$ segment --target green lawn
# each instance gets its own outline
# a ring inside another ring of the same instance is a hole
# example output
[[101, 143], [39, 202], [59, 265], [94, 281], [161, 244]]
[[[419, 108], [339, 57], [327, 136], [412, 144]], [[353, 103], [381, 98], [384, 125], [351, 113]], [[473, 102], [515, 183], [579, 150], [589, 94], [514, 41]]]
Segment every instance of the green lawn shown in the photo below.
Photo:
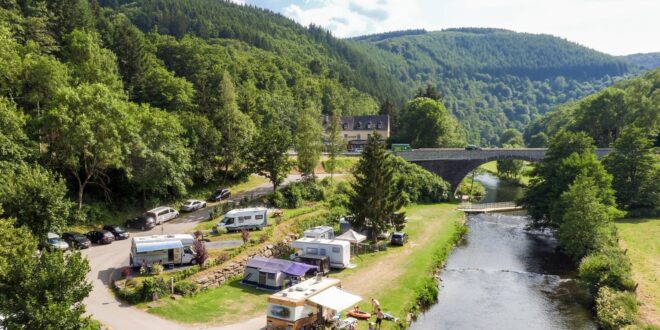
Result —
[[260, 315], [265, 314], [269, 292], [257, 289], [240, 283], [240, 280], [234, 280], [226, 285], [213, 289], [204, 291], [190, 298], [175, 300], [169, 300], [162, 305], [148, 310], [149, 312], [171, 320], [186, 323], [218, 323], [229, 324]]
[[618, 221], [617, 226], [633, 265], [633, 272], [635, 280], [639, 283], [637, 294], [643, 304], [640, 309], [640, 315], [643, 321], [660, 326], [660, 218], [653, 219], [627, 219]]
[[[350, 173], [355, 164], [359, 161], [360, 157], [340, 156], [336, 158], [336, 164], [335, 173]], [[326, 166], [328, 158], [327, 156], [323, 156], [321, 160], [321, 164], [325, 172], [327, 172]]]

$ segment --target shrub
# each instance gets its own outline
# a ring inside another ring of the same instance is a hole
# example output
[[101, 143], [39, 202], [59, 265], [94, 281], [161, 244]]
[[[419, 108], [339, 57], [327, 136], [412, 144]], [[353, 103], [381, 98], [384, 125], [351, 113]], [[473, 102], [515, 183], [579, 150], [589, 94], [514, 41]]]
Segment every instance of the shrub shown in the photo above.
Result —
[[231, 259], [231, 256], [226, 252], [221, 252], [216, 258], [216, 262], [217, 264], [221, 264]]
[[195, 240], [193, 243], [193, 249], [196, 254], [195, 261], [196, 263], [202, 267], [203, 267], [205, 263], [209, 256], [209, 254], [206, 248], [206, 246], [204, 242], [200, 240]]
[[628, 257], [619, 249], [615, 247], [611, 247], [584, 257], [580, 263], [579, 268], [579, 278], [590, 290], [594, 295], [601, 286], [608, 286], [612, 288], [621, 290], [628, 289], [632, 289], [634, 283], [631, 277], [631, 265]]
[[197, 284], [187, 281], [184, 280], [182, 281], [175, 282], [174, 288], [174, 292], [183, 296], [187, 297], [195, 295], [199, 290], [199, 288]]
[[174, 279], [174, 281], [179, 281], [189, 277], [190, 276], [200, 271], [201, 269], [202, 268], [198, 265], [193, 265], [195, 266], [188, 267], [179, 271], [171, 273], [170, 277]]
[[623, 291], [619, 291], [606, 286], [604, 286], [599, 289], [596, 301], [596, 311], [598, 322], [603, 329], [620, 329], [624, 327], [635, 323], [638, 310], [638, 306], [636, 298], [633, 293]]
[[396, 181], [402, 192], [402, 196], [405, 204], [416, 203], [434, 203], [448, 200], [451, 194], [449, 184], [441, 178], [417, 165], [408, 162], [399, 157], [393, 157], [397, 172]]
[[145, 301], [152, 300], [155, 293], [159, 298], [167, 294], [167, 286], [163, 278], [159, 277], [152, 277], [150, 278], [146, 278], [142, 283], [142, 285], [139, 290], [141, 299]]
[[158, 264], [153, 264], [151, 267], [151, 274], [156, 275], [158, 275], [162, 273], [164, 269], [163, 265], [156, 263]]
[[426, 277], [421, 286], [416, 291], [416, 300], [419, 306], [423, 309], [425, 309], [437, 302], [439, 290], [435, 277]]

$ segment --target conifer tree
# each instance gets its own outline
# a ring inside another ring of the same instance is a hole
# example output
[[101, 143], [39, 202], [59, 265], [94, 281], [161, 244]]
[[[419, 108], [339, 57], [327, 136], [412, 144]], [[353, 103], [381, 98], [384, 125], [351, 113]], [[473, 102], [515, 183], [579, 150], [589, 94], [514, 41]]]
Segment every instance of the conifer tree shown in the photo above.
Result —
[[298, 120], [298, 131], [295, 142], [295, 146], [297, 153], [297, 158], [298, 168], [302, 176], [307, 180], [314, 177], [314, 168], [318, 165], [320, 158], [320, 154], [322, 147], [322, 128], [319, 122], [320, 112], [312, 107], [306, 107]]
[[371, 239], [375, 241], [378, 234], [388, 229], [395, 221], [403, 216], [395, 213], [403, 206], [395, 185], [394, 164], [390, 154], [386, 150], [385, 143], [380, 135], [375, 132], [369, 137], [360, 161], [356, 165], [354, 173], [355, 180], [352, 185], [353, 191], [350, 195], [350, 201], [349, 208], [354, 217], [351, 221], [351, 225], [360, 229], [367, 229]]
[[333, 176], [335, 172], [337, 163], [337, 157], [341, 152], [345, 150], [346, 145], [345, 141], [341, 135], [341, 117], [337, 110], [337, 112], [331, 116], [331, 120], [328, 127], [327, 144], [327, 150], [329, 157], [328, 161], [326, 163], [326, 170], [330, 173], [330, 177], [333, 181]]

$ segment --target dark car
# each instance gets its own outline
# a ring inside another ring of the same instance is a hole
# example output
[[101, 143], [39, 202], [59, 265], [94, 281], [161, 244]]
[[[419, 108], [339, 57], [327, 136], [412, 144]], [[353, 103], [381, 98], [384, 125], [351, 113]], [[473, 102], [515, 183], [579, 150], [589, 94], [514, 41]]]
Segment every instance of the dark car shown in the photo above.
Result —
[[391, 237], [391, 244], [394, 245], [403, 245], [407, 242], [408, 238], [408, 236], [406, 233], [402, 232], [394, 232]]
[[229, 189], [227, 188], [223, 188], [215, 191], [209, 198], [210, 201], [218, 201], [226, 199], [230, 197], [231, 193]]
[[73, 232], [69, 232], [62, 235], [62, 239], [67, 242], [72, 249], [82, 249], [89, 248], [91, 245], [91, 241], [84, 235], [79, 233]]
[[126, 220], [125, 225], [126, 228], [134, 228], [142, 230], [147, 230], [151, 229], [156, 226], [156, 224], [155, 219], [151, 217], [139, 216], [134, 218]]
[[109, 244], [113, 242], [114, 240], [114, 235], [110, 232], [106, 230], [94, 230], [89, 232], [88, 232], [86, 236], [92, 243], [97, 244]]
[[471, 144], [465, 147], [465, 150], [481, 150], [483, 149], [475, 145]]
[[128, 239], [129, 238], [129, 234], [125, 229], [118, 225], [105, 225], [102, 229], [111, 232], [116, 240]]

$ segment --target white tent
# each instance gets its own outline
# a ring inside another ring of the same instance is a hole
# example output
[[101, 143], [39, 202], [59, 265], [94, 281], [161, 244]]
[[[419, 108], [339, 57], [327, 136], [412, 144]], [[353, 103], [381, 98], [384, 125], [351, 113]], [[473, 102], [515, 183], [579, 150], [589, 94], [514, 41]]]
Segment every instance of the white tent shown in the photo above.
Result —
[[314, 303], [325, 307], [335, 311], [340, 312], [349, 308], [355, 305], [363, 299], [359, 296], [355, 295], [342, 290], [342, 289], [335, 287], [331, 287], [309, 298], [308, 300]]
[[334, 239], [339, 240], [349, 241], [350, 243], [357, 244], [366, 240], [367, 237], [351, 229], [347, 231], [341, 235], [336, 237], [337, 238]]

